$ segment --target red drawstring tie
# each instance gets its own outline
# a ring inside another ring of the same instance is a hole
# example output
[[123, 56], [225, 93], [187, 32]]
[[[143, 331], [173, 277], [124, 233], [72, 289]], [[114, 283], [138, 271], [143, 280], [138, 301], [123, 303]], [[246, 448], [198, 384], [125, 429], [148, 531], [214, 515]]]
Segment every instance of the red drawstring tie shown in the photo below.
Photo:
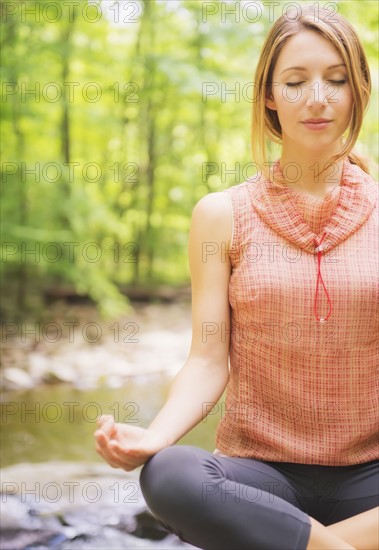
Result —
[[[314, 305], [314, 312], [317, 320], [321, 323], [325, 322], [330, 316], [332, 312], [332, 304], [329, 295], [322, 278], [321, 271], [321, 260], [323, 249], [322, 241], [327, 233], [324, 233], [319, 243], [316, 238], [314, 240], [316, 248], [315, 247], [315, 252], [317, 252], [318, 262], [318, 269], [316, 287]], [[329, 311], [328, 315], [324, 318], [318, 317], [317, 312], [317, 302], [319, 282], [320, 280], [323, 286], [328, 300], [329, 306]]]

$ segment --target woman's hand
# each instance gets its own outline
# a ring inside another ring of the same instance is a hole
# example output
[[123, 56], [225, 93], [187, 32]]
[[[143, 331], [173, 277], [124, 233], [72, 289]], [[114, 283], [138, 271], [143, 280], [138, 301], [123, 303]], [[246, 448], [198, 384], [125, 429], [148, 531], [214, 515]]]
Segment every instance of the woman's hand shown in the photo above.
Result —
[[114, 468], [121, 468], [127, 471], [130, 471], [145, 463], [148, 459], [162, 449], [169, 445], [168, 440], [160, 434], [146, 429], [127, 424], [115, 423], [113, 416], [109, 415], [105, 415], [100, 417], [97, 423], [98, 428], [94, 434], [96, 441], [96, 450], [102, 457], [107, 462]]

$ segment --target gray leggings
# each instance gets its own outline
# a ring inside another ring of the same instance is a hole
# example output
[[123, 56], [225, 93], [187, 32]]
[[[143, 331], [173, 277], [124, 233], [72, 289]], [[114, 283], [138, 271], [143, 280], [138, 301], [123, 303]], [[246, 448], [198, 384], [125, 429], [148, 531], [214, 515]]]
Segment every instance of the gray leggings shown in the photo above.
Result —
[[305, 550], [311, 533], [309, 515], [324, 524], [329, 525], [378, 506], [378, 460], [351, 466], [326, 466], [264, 461], [252, 459], [219, 456], [193, 446], [175, 445], [166, 448], [154, 455], [143, 467], [140, 478], [142, 492], [151, 511], [167, 530], [176, 534], [181, 539], [204, 550]]

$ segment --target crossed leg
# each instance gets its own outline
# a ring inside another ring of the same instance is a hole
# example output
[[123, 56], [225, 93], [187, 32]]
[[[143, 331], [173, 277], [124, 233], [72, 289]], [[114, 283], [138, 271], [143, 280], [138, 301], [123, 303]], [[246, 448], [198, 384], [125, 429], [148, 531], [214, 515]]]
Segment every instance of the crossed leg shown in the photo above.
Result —
[[[351, 536], [362, 518], [352, 518], [327, 527], [303, 511], [301, 499], [299, 500], [293, 485], [283, 473], [263, 461], [230, 457], [221, 457], [195, 447], [176, 445], [162, 450], [146, 463], [141, 473], [141, 488], [147, 503], [155, 516], [165, 525], [168, 530], [177, 534], [182, 539], [205, 550], [220, 550], [228, 548], [271, 550], [316, 550], [341, 550], [365, 548], [356, 544], [359, 539]], [[371, 525], [372, 517], [367, 514], [364, 519]], [[368, 546], [367, 550], [375, 547]]]
[[379, 550], [379, 506], [371, 509], [334, 524], [328, 526], [327, 529], [331, 532], [343, 539], [349, 542], [352, 546], [358, 550]]

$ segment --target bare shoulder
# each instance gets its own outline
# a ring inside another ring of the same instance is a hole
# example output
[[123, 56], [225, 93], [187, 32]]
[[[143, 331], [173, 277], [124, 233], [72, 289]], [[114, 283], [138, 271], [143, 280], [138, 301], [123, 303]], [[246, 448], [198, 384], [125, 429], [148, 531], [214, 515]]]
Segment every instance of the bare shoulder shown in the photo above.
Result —
[[199, 230], [207, 232], [207, 234], [226, 242], [230, 240], [232, 229], [232, 208], [230, 199], [227, 193], [221, 191], [210, 193], [201, 198], [196, 204], [193, 210], [192, 217], [192, 226], [197, 226]]
[[215, 218], [219, 216], [223, 216], [227, 215], [231, 213], [231, 205], [230, 200], [226, 192], [219, 191], [210, 193], [202, 197], [196, 204], [194, 208], [194, 212], [202, 214], [206, 214]]

